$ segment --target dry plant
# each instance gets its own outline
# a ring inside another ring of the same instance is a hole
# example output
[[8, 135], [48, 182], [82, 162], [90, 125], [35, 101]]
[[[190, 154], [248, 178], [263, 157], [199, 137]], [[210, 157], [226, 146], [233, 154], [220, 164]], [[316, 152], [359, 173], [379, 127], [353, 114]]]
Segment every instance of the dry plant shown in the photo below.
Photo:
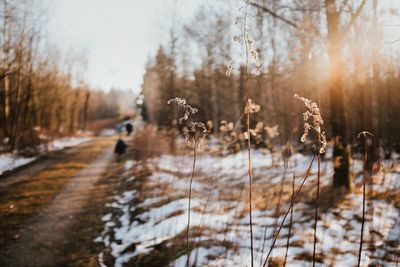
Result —
[[204, 123], [200, 122], [192, 121], [190, 117], [191, 115], [195, 114], [199, 111], [188, 104], [184, 98], [176, 98], [168, 100], [167, 104], [175, 103], [183, 112], [183, 116], [178, 119], [179, 124], [184, 125], [183, 133], [185, 138], [185, 142], [192, 146], [193, 152], [193, 162], [191, 175], [190, 180], [188, 196], [188, 218], [187, 222], [186, 245], [186, 249], [187, 257], [186, 266], [189, 267], [190, 265], [190, 251], [189, 240], [190, 218], [191, 205], [192, 183], [194, 178], [196, 162], [196, 152], [206, 141], [208, 131]]
[[[275, 233], [272, 244], [264, 262], [263, 266], [266, 266], [273, 250], [277, 239], [288, 215], [292, 210], [295, 202], [309, 175], [311, 170], [312, 165], [316, 157], [318, 161], [317, 186], [317, 191], [315, 211], [314, 235], [313, 258], [313, 266], [315, 266], [315, 256], [317, 240], [316, 236], [318, 217], [318, 209], [320, 178], [320, 155], [324, 153], [326, 148], [327, 144], [325, 133], [321, 129], [323, 122], [320, 111], [316, 103], [308, 99], [301, 97], [296, 94], [294, 97], [302, 101], [308, 109], [303, 113], [304, 125], [304, 132], [301, 138], [301, 142], [306, 142], [309, 132], [313, 129], [317, 136], [317, 153], [314, 154], [309, 166], [300, 186], [296, 192], [293, 196], [289, 207], [285, 214], [279, 227]], [[312, 119], [311, 124], [309, 123], [309, 119]]]
[[265, 267], [269, 260], [273, 249], [274, 249], [275, 244], [282, 228], [285, 222], [287, 217], [293, 208], [294, 204], [296, 200], [300, 194], [301, 190], [302, 189], [310, 174], [311, 168], [316, 156], [315, 154], [314, 154], [308, 167], [305, 175], [291, 202], [289, 207], [284, 216], [280, 225], [273, 238], [272, 244], [270, 248], [262, 266]]
[[[292, 228], [293, 214], [293, 209], [292, 207], [289, 221], [288, 238], [287, 236], [286, 250], [284, 260], [284, 264], [282, 265], [286, 266], [287, 259], [290, 242], [291, 232]], [[291, 201], [293, 202], [295, 190], [295, 174], [293, 174], [292, 185], [292, 192]]]
[[149, 158], [161, 155], [168, 151], [169, 142], [167, 133], [159, 130], [157, 126], [153, 125], [147, 125], [142, 128], [139, 128], [135, 130], [131, 143], [132, 147], [133, 156], [135, 160], [145, 160]]
[[359, 252], [358, 257], [358, 261], [357, 266], [360, 266], [362, 252], [363, 240], [363, 236], [365, 220], [365, 212], [366, 192], [366, 181], [369, 177], [366, 167], [366, 166], [368, 159], [368, 141], [371, 136], [373, 136], [372, 134], [366, 131], [362, 131], [364, 132], [359, 133], [357, 137], [360, 139], [362, 136], [364, 140], [364, 156], [363, 161], [364, 159], [363, 170], [363, 197], [362, 216], [362, 220], [360, 238]]
[[[249, 58], [253, 59], [258, 68], [261, 64], [248, 25], [248, 9], [251, 1], [245, 1], [245, 5], [239, 9], [243, 11], [243, 16], [237, 18], [236, 24], [242, 23], [242, 32], [240, 36], [235, 36], [234, 41], [244, 46], [245, 52], [245, 58], [244, 62], [245, 72], [245, 106], [242, 114], [239, 120], [246, 115], [246, 121], [245, 132], [239, 134], [235, 131], [237, 123], [222, 121], [219, 129], [223, 136], [224, 141], [228, 143], [235, 142], [240, 139], [239, 135], [243, 136], [247, 144], [247, 152], [248, 163], [247, 168], [249, 189], [248, 194], [249, 222], [251, 261], [250, 266], [254, 266], [253, 230], [252, 211], [252, 149], [251, 142], [253, 138], [257, 138], [261, 131], [265, 131], [267, 136], [271, 139], [277, 135], [278, 131], [277, 126], [271, 127], [264, 127], [263, 123], [258, 123], [254, 129], [250, 129], [250, 115], [260, 110], [260, 106], [254, 103], [250, 96], [250, 77]], [[262, 265], [265, 266], [271, 258], [271, 254], [273, 250], [278, 237], [286, 219], [290, 213], [289, 230], [286, 245], [286, 251], [283, 264], [286, 265], [290, 243], [290, 237], [292, 229], [293, 213], [294, 204], [310, 174], [311, 168], [316, 158], [317, 162], [317, 178], [313, 232], [313, 267], [316, 262], [318, 220], [319, 212], [319, 208], [321, 168], [321, 154], [325, 153], [327, 145], [327, 140], [325, 132], [321, 129], [324, 123], [317, 103], [299, 95], [295, 94], [294, 97], [304, 103], [306, 110], [303, 114], [304, 123], [303, 126], [304, 131], [300, 141], [304, 143], [312, 131], [315, 135], [315, 144], [316, 150], [307, 169], [306, 173], [298, 189], [295, 191], [295, 174], [293, 175], [291, 200], [290, 205], [285, 214], [279, 226], [275, 225], [275, 229], [273, 233], [272, 244]], [[168, 104], [175, 103], [183, 110], [183, 116], [177, 121], [183, 126], [185, 139], [191, 146], [193, 150], [193, 161], [192, 170], [189, 187], [189, 198], [186, 240], [187, 252], [187, 259], [186, 266], [190, 266], [190, 251], [189, 238], [192, 186], [192, 182], [194, 178], [196, 163], [196, 152], [201, 144], [206, 140], [207, 129], [204, 123], [191, 121], [190, 117], [198, 112], [197, 109], [190, 106], [185, 99], [177, 98], [168, 101]], [[281, 185], [281, 191], [278, 200], [277, 210], [275, 216], [279, 218], [279, 211], [287, 165], [291, 153], [291, 149], [288, 143], [283, 154], [285, 168]], [[365, 214], [365, 173], [364, 175], [363, 200], [363, 213], [360, 246], [358, 264], [360, 264], [363, 238], [363, 234]], [[229, 61], [226, 72], [227, 77], [231, 75], [238, 60], [234, 58]], [[266, 229], [265, 227], [263, 249], [266, 238]], [[263, 254], [260, 259], [263, 260]]]
[[[245, 82], [245, 88], [246, 102], [245, 109], [244, 113], [246, 114], [246, 132], [248, 155], [248, 167], [249, 189], [248, 201], [249, 203], [249, 224], [250, 238], [251, 260], [251, 267], [255, 266], [254, 265], [253, 231], [252, 212], [252, 180], [251, 147], [251, 139], [250, 118], [250, 114], [260, 111], [260, 106], [253, 103], [250, 97], [250, 80], [249, 59], [251, 56], [254, 60], [257, 67], [261, 66], [258, 53], [254, 47], [254, 41], [251, 36], [250, 30], [248, 27], [248, 23], [247, 19], [248, 15], [248, 9], [251, 1], [246, 0], [244, 6], [238, 10], [243, 10], [243, 16], [238, 16], [236, 19], [236, 24], [239, 24], [242, 20], [242, 36], [235, 36], [233, 41], [240, 43], [244, 43], [245, 53], [245, 71], [246, 75]], [[235, 63], [237, 59], [232, 59], [229, 63], [227, 68], [226, 75], [230, 76]]]
[[[319, 204], [320, 182], [320, 167], [321, 159], [320, 155], [324, 153], [326, 149], [327, 143], [325, 132], [321, 131], [321, 127], [324, 123], [318, 106], [316, 103], [308, 99], [295, 94], [294, 97], [302, 101], [307, 109], [303, 114], [304, 124], [304, 132], [301, 138], [301, 142], [305, 142], [310, 131], [312, 128], [315, 132], [317, 137], [316, 143], [318, 152], [317, 153], [318, 170], [317, 173], [317, 191], [315, 207], [314, 237], [313, 252], [313, 266], [315, 266], [316, 255], [317, 235], [317, 228], [318, 218]], [[309, 119], [311, 122], [309, 123]]]
[[233, 122], [227, 122], [226, 120], [222, 120], [220, 125], [219, 130], [222, 136], [222, 142], [227, 149], [230, 153], [235, 153], [241, 150], [242, 148], [243, 134], [237, 131], [237, 126], [244, 113], [243, 113], [239, 120], [234, 124]]

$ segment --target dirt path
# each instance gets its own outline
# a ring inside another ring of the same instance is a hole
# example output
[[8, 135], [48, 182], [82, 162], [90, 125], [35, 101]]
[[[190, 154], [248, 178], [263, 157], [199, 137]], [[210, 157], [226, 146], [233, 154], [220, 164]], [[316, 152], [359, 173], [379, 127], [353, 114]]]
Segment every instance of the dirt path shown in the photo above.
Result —
[[[96, 189], [100, 181], [106, 177], [109, 169], [116, 165], [113, 155], [113, 140], [102, 139], [97, 146], [94, 142], [75, 150], [78, 155], [71, 154], [71, 158], [56, 164], [50, 160], [28, 169], [27, 174], [22, 174], [22, 169], [14, 179], [8, 178], [7, 182], [0, 183], [0, 191], [11, 190], [23, 190], [24, 183], [30, 185], [31, 193], [36, 192], [40, 195], [44, 188], [51, 187], [56, 187], [58, 192], [53, 192], [53, 198], [23, 223], [19, 232], [12, 236], [14, 241], [6, 241], [0, 253], [0, 266], [59, 266], [59, 260], [63, 253], [69, 253], [64, 251], [65, 246], [71, 246], [67, 237], [69, 231], [77, 221], [83, 219], [79, 216], [90, 200], [92, 191]], [[10, 197], [5, 199], [1, 195], [0, 200], [0, 210], [2, 214], [8, 207], [11, 211], [22, 206], [20, 213], [23, 213], [24, 207], [34, 209], [35, 198], [27, 197], [26, 202], [18, 202], [19, 199]], [[69, 165], [74, 170], [60, 180], [59, 176], [63, 166]], [[86, 148], [90, 150], [87, 156], [81, 151]], [[9, 226], [13, 224], [13, 219], [6, 218]], [[17, 224], [24, 220], [17, 216]], [[26, 179], [36, 171], [31, 180]], [[77, 162], [70, 162], [76, 158]], [[10, 230], [3, 225], [3, 229]], [[68, 262], [61, 265], [66, 266]]]

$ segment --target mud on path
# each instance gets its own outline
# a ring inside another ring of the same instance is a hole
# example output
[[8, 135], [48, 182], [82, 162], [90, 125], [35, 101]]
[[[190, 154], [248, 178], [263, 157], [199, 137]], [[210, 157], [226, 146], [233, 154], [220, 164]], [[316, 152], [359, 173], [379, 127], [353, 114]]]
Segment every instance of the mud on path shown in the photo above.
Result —
[[72, 149], [19, 170], [14, 174], [10, 174], [0, 181], [0, 266], [96, 266], [95, 249], [93, 241], [101, 226], [97, 225], [110, 191], [118, 184], [118, 177], [117, 173], [121, 166], [114, 160], [113, 149], [115, 138], [98, 138]]

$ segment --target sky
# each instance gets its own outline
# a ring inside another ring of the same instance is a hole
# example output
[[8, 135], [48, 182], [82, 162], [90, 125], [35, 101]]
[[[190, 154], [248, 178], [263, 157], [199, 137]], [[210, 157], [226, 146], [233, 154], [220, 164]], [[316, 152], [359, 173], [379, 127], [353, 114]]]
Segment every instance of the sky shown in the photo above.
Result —
[[[107, 90], [112, 88], [129, 89], [139, 92], [145, 65], [150, 55], [155, 53], [160, 43], [165, 42], [173, 8], [175, 0], [53, 0], [49, 0], [49, 35], [51, 39], [63, 53], [71, 53], [87, 59], [87, 69], [84, 78], [91, 87]], [[190, 16], [203, 1], [176, 0], [176, 13], [185, 16]]]
[[[130, 89], [139, 94], [146, 63], [150, 55], [154, 54], [161, 43], [168, 43], [168, 33], [174, 12], [178, 24], [190, 18], [201, 4], [216, 3], [209, 0], [43, 0], [49, 7], [49, 19], [48, 27], [51, 40], [65, 54], [72, 53], [87, 60], [87, 68], [83, 76], [85, 81], [93, 88], [97, 89], [108, 90], [112, 88]], [[396, 10], [400, 11], [400, 0], [382, 0], [381, 5], [392, 5], [397, 2]], [[400, 38], [397, 27], [396, 31], [388, 35], [393, 39]]]

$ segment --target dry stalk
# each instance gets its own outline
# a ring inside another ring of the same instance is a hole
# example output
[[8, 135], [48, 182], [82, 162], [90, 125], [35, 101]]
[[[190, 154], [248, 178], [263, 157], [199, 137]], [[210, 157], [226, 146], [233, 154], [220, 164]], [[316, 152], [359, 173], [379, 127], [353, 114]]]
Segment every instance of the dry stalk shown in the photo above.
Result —
[[363, 242], [363, 238], [365, 219], [365, 215], [366, 195], [366, 181], [368, 177], [367, 169], [366, 168], [366, 164], [368, 160], [368, 156], [367, 149], [368, 149], [367, 144], [368, 135], [373, 135], [365, 131], [359, 134], [358, 137], [359, 139], [362, 135], [364, 138], [364, 152], [363, 179], [363, 201], [362, 216], [362, 220], [360, 238], [360, 242], [358, 260], [357, 266], [359, 267], [360, 266], [362, 251]]
[[[289, 221], [288, 238], [287, 236], [286, 250], [285, 255], [284, 262], [283, 266], [286, 266], [287, 259], [290, 242], [291, 231], [292, 229], [293, 211], [293, 209], [292, 207]], [[292, 193], [291, 202], [293, 202], [295, 190], [295, 173], [293, 174], [292, 187]]]
[[189, 231], [190, 227], [191, 196], [192, 192], [192, 184], [194, 177], [196, 161], [196, 151], [202, 144], [206, 142], [207, 132], [206, 127], [204, 123], [191, 120], [191, 115], [195, 114], [199, 111], [187, 103], [185, 99], [176, 97], [167, 101], [168, 104], [174, 103], [178, 105], [182, 110], [184, 115], [178, 119], [179, 124], [184, 125], [184, 135], [186, 143], [193, 144], [193, 163], [192, 170], [189, 187], [188, 214], [187, 232], [186, 239], [186, 243], [187, 247], [186, 249], [187, 255], [187, 259], [186, 266], [189, 267], [190, 261]]
[[276, 242], [277, 238], [278, 237], [286, 219], [294, 204], [296, 200], [300, 193], [300, 192], [304, 185], [306, 181], [309, 176], [313, 162], [314, 162], [316, 155], [314, 154], [306, 173], [305, 177], [304, 177], [300, 186], [296, 192], [296, 193], [288, 209], [285, 214], [279, 227], [277, 233], [276, 233], [271, 246], [265, 260], [263, 264], [263, 267], [265, 267], [271, 254]]
[[[249, 189], [249, 223], [250, 237], [251, 259], [251, 267], [255, 266], [254, 265], [253, 244], [252, 208], [252, 180], [251, 157], [251, 144], [250, 121], [250, 108], [246, 108], [246, 116], [247, 134], [248, 156], [248, 167]], [[250, 93], [249, 82], [250, 78], [249, 71], [249, 43], [247, 39], [247, 28], [246, 30], [247, 22], [247, 13], [248, 5], [246, 2], [245, 9], [244, 18], [243, 37], [245, 41], [245, 49], [246, 55], [245, 53], [246, 60], [245, 64], [246, 72], [246, 105], [248, 105], [250, 98]]]
[[280, 190], [279, 192], [277, 205], [275, 211], [275, 218], [273, 226], [273, 236], [275, 236], [277, 230], [279, 218], [281, 204], [283, 192], [284, 186], [284, 182], [286, 175], [287, 169], [287, 165], [285, 160], [284, 163], [284, 170], [280, 185]]
[[191, 177], [189, 187], [189, 192], [188, 199], [189, 197], [188, 204], [188, 213], [187, 232], [186, 238], [187, 248], [187, 259], [186, 266], [189, 267], [190, 265], [190, 255], [189, 236], [190, 220], [191, 202], [192, 184], [194, 176], [195, 171], [196, 157], [196, 149], [197, 151], [196, 142], [197, 142], [195, 139], [193, 149], [193, 163]]
[[302, 101], [307, 109], [303, 114], [304, 126], [304, 132], [301, 138], [301, 142], [305, 142], [310, 131], [310, 130], [314, 130], [316, 134], [317, 138], [316, 142], [317, 148], [316, 154], [318, 155], [318, 162], [317, 185], [317, 191], [315, 207], [314, 237], [313, 248], [313, 267], [315, 266], [316, 256], [317, 234], [318, 213], [319, 207], [320, 176], [320, 163], [321, 159], [320, 155], [326, 152], [327, 141], [326, 136], [324, 131], [322, 131], [322, 125], [324, 124], [319, 107], [316, 103], [304, 97], [295, 94], [294, 97]]
[[[313, 267], [315, 266], [316, 256], [317, 235], [317, 226], [318, 220], [319, 202], [320, 184], [320, 153], [317, 152], [318, 156], [317, 157], [318, 166], [317, 181], [317, 191], [315, 209], [315, 214], [314, 231], [314, 235], [313, 254]], [[320, 137], [318, 134], [318, 144], [319, 142]]]

